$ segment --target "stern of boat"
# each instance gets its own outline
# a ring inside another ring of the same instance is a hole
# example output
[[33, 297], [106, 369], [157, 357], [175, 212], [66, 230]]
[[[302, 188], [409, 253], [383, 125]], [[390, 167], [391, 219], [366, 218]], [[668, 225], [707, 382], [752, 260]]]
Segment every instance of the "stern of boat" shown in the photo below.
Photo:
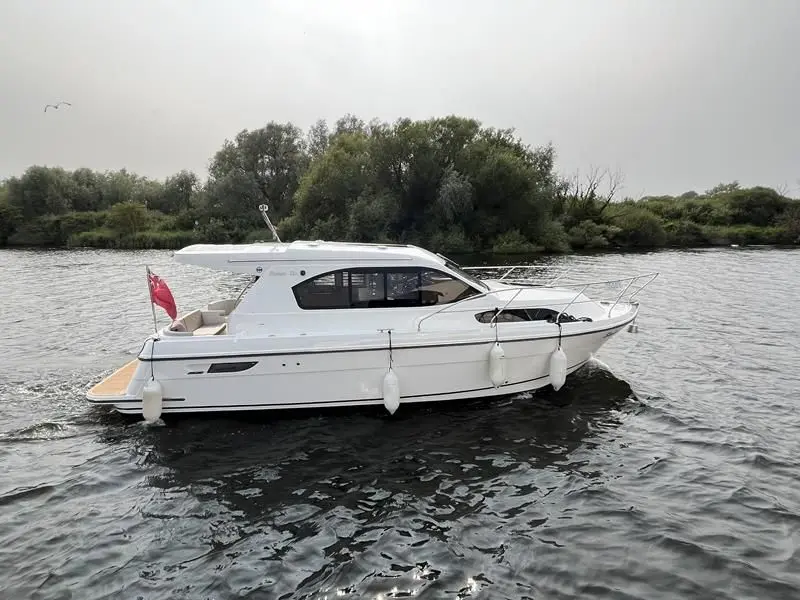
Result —
[[141, 391], [147, 379], [148, 369], [146, 363], [136, 358], [118, 369], [90, 388], [86, 394], [87, 401], [97, 404], [114, 404], [128, 402], [141, 402]]

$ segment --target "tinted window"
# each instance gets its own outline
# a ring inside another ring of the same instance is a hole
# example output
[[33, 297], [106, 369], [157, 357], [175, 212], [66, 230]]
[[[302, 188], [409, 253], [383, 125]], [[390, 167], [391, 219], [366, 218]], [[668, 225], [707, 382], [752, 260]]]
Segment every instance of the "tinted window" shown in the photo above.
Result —
[[293, 291], [299, 306], [308, 309], [319, 309], [350, 308], [349, 271], [339, 271], [334, 273], [324, 274], [294, 286]]
[[[496, 319], [496, 322], [522, 322], [531, 320], [526, 310], [516, 309], [514, 310], [505, 310], [499, 313]], [[493, 319], [498, 312], [497, 309], [476, 314], [476, 319], [482, 323], [491, 323]]]
[[461, 281], [441, 272], [429, 269], [403, 268], [381, 269], [352, 269], [323, 274], [294, 286], [293, 291], [298, 304], [302, 309], [325, 309], [426, 306], [456, 302], [478, 293], [475, 289]]
[[[527, 309], [519, 309], [505, 310], [500, 313], [495, 322], [513, 322], [536, 321], [545, 321], [554, 323], [560, 311], [547, 308], [529, 308]], [[498, 309], [482, 312], [475, 315], [476, 319], [482, 323], [491, 323], [494, 316], [498, 313]], [[581, 317], [577, 318], [567, 313], [562, 313], [559, 322], [590, 321], [591, 323], [592, 319], [588, 317]]]
[[365, 308], [386, 302], [386, 297], [385, 274], [379, 271], [371, 272], [350, 272], [350, 307], [359, 308]]

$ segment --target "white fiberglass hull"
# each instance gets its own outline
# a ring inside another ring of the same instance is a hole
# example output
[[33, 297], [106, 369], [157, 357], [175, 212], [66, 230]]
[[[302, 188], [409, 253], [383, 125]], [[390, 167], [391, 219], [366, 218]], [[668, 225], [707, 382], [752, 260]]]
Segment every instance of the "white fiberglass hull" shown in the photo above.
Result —
[[[142, 392], [146, 382], [154, 378], [160, 385], [162, 414], [203, 412], [363, 406], [384, 404], [383, 382], [391, 361], [387, 333], [367, 335], [356, 334], [322, 337], [288, 338], [273, 337], [230, 340], [221, 335], [206, 341], [195, 357], [187, 355], [188, 345], [165, 340], [147, 341], [138, 359], [129, 365], [129, 376], [116, 392], [88, 393], [89, 402], [106, 405], [126, 414], [142, 415]], [[504, 351], [506, 383], [497, 387], [492, 383], [488, 356], [495, 342], [495, 329], [476, 335], [475, 330], [458, 336], [431, 333], [393, 332], [392, 337], [391, 363], [400, 387], [400, 405], [419, 402], [446, 401], [513, 394], [534, 390], [550, 384], [550, 357], [559, 345], [557, 326], [543, 323], [524, 327], [499, 327], [498, 339]], [[560, 344], [567, 358], [568, 375], [586, 363], [611, 336], [619, 332], [634, 319], [639, 309], [632, 306], [621, 315], [598, 323], [563, 323]]]

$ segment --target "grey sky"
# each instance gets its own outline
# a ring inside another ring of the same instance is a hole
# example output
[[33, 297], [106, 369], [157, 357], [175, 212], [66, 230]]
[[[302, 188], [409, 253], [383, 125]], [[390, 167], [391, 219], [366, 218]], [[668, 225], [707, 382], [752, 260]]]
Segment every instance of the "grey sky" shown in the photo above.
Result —
[[[128, 170], [159, 178], [187, 167], [204, 175], [208, 161], [226, 137], [270, 121], [291, 121], [305, 129], [319, 117], [332, 121], [347, 112], [391, 121], [400, 116], [423, 118], [453, 114], [477, 118], [487, 125], [515, 128], [528, 144], [539, 145], [552, 141], [558, 151], [558, 169], [566, 173], [595, 164], [623, 170], [626, 194], [634, 196], [708, 189], [719, 182], [737, 179], [744, 185], [784, 186], [800, 196], [800, 2], [793, 0], [482, 0], [224, 1], [182, 0], [1, 0], [0, 5], [0, 178], [20, 173], [31, 164]], [[44, 104], [62, 99], [74, 106], [42, 113]]]

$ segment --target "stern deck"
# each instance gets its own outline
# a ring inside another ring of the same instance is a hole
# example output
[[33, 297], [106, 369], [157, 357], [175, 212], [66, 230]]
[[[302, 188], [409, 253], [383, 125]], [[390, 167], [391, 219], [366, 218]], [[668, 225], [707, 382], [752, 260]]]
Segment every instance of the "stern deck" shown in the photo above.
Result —
[[135, 373], [140, 362], [138, 358], [131, 361], [123, 366], [94, 386], [89, 390], [88, 395], [95, 398], [124, 396]]

